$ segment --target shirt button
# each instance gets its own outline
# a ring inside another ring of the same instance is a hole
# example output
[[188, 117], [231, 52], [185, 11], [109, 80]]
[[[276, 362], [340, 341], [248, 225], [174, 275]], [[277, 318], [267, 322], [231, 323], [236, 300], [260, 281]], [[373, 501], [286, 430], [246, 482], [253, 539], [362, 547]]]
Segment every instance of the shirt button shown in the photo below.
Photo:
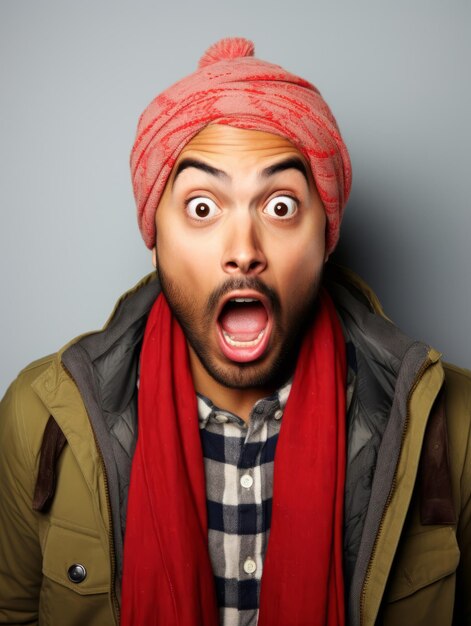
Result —
[[248, 557], [245, 562], [243, 566], [244, 570], [247, 574], [253, 574], [256, 570], [257, 567], [255, 562], [252, 558]]
[[67, 572], [69, 580], [74, 583], [81, 583], [86, 578], [87, 574], [86, 570], [84, 566], [76, 563], [69, 567]]
[[254, 482], [252, 477], [248, 474], [244, 474], [240, 479], [240, 483], [244, 488], [249, 489], [252, 487], [253, 483]]

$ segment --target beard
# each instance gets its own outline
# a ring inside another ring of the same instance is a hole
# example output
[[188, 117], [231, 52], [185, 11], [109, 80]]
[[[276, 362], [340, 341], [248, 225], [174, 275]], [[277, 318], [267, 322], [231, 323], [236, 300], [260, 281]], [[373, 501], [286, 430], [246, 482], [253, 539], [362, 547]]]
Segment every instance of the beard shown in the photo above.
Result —
[[[319, 290], [322, 279], [323, 267], [318, 273], [307, 291], [306, 296], [299, 301], [286, 304], [286, 323], [282, 323], [282, 307], [278, 293], [268, 286], [258, 277], [247, 277], [229, 278], [211, 293], [202, 307], [197, 305], [195, 298], [184, 290], [163, 271], [157, 255], [157, 270], [162, 290], [172, 312], [182, 328], [186, 338], [203, 366], [210, 376], [220, 384], [228, 388], [245, 389], [267, 387], [275, 389], [282, 385], [293, 373], [302, 341], [306, 331], [315, 319]], [[237, 362], [226, 359], [219, 363], [209, 340], [209, 324], [217, 322], [216, 313], [221, 298], [229, 292], [242, 289], [255, 290], [266, 296], [271, 304], [274, 323], [269, 348], [263, 356], [251, 362]]]

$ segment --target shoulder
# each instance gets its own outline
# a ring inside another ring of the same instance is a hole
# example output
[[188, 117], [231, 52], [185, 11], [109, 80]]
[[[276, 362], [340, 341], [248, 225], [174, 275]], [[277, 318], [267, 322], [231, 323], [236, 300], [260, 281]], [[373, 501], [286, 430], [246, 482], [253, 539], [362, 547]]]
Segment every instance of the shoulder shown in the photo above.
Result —
[[448, 363], [443, 363], [445, 380], [446, 414], [447, 412], [449, 425], [453, 428], [458, 428], [462, 438], [471, 428], [471, 371]]
[[28, 389], [31, 383], [44, 371], [55, 362], [57, 361], [58, 353], [54, 353], [38, 359], [25, 366], [19, 373], [13, 384], [16, 384], [18, 388], [24, 389]]
[[36, 381], [51, 367], [57, 362], [57, 355], [48, 355], [29, 364], [21, 371], [9, 387], [0, 403], [0, 442], [3, 455], [12, 458], [22, 459], [26, 462], [27, 457], [29, 464], [34, 465], [40, 447], [45, 426], [50, 414], [34, 388]]
[[10, 409], [23, 412], [40, 404], [39, 398], [33, 388], [33, 384], [46, 370], [57, 362], [58, 354], [52, 354], [34, 361], [21, 370], [16, 378], [11, 384], [1, 402], [2, 409], [5, 403], [6, 403]]
[[443, 364], [447, 386], [451, 391], [453, 393], [463, 394], [463, 399], [468, 401], [468, 407], [471, 400], [471, 371], [467, 369], [456, 366], [447, 362], [443, 362]]
[[448, 457], [450, 465], [455, 501], [460, 503], [460, 510], [471, 499], [471, 372], [467, 370], [448, 363], [443, 363], [445, 378], [445, 410], [447, 427], [448, 447]]

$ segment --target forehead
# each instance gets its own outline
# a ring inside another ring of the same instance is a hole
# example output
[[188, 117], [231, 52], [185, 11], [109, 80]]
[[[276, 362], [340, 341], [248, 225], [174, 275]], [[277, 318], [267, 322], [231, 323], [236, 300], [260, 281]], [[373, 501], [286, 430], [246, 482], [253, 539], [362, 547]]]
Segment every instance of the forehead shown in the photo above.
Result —
[[285, 137], [263, 131], [242, 129], [226, 125], [212, 124], [203, 129], [188, 142], [181, 152], [174, 166], [175, 170], [184, 158], [199, 156], [214, 162], [233, 159], [237, 161], [244, 160], [252, 162], [260, 161], [279, 156], [298, 156], [307, 164], [303, 154]]

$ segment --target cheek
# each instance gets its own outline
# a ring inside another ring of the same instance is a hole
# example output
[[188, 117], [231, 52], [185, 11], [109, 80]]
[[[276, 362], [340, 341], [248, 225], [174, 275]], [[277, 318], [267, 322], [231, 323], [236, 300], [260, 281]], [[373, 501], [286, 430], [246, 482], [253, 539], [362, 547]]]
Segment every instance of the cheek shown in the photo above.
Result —
[[316, 283], [323, 266], [323, 256], [316, 253], [300, 255], [295, 250], [291, 258], [288, 250], [285, 254], [285, 263], [283, 268], [280, 272], [280, 293], [288, 297], [288, 299], [302, 297], [310, 293], [313, 285]]
[[211, 279], [214, 283], [215, 272], [219, 265], [217, 255], [213, 247], [208, 246], [204, 241], [181, 228], [172, 228], [171, 222], [167, 221], [163, 227], [159, 229], [157, 224], [157, 230], [156, 245], [159, 264], [166, 276], [196, 299], [200, 296], [206, 296], [211, 289]]
[[310, 293], [312, 286], [316, 283], [324, 265], [325, 253], [324, 233], [317, 230], [301, 237], [285, 240], [282, 247], [273, 247], [271, 253], [271, 264], [273, 268], [276, 282], [276, 286], [281, 296], [289, 299], [298, 294], [302, 296]]

